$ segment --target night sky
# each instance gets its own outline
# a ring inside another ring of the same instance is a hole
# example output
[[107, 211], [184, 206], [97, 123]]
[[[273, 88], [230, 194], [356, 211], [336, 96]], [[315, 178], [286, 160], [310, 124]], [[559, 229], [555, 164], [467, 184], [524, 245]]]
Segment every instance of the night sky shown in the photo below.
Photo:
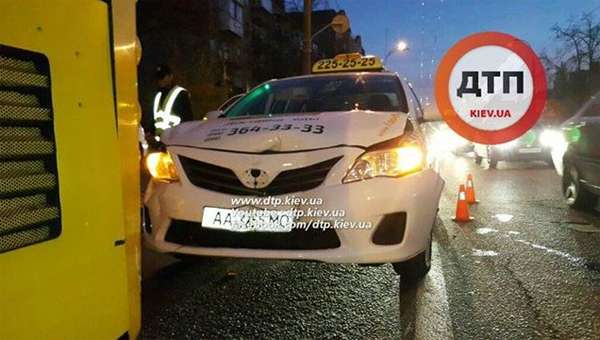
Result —
[[411, 48], [403, 54], [396, 54], [389, 57], [387, 64], [388, 68], [398, 72], [409, 79], [423, 99], [432, 100], [432, 83], [439, 60], [447, 49], [463, 37], [476, 32], [487, 31], [499, 31], [514, 35], [528, 42], [538, 54], [545, 50], [551, 53], [558, 47], [549, 28], [556, 24], [565, 25], [571, 17], [579, 17], [582, 13], [592, 11], [600, 19], [600, 0], [514, 0], [510, 1], [490, 0], [426, 0], [422, 1], [410, 0], [329, 0], [329, 5], [336, 9], [344, 9], [349, 17], [353, 33], [361, 35], [366, 54], [375, 54], [383, 57], [386, 53], [386, 30], [388, 51], [400, 39], [406, 40]]

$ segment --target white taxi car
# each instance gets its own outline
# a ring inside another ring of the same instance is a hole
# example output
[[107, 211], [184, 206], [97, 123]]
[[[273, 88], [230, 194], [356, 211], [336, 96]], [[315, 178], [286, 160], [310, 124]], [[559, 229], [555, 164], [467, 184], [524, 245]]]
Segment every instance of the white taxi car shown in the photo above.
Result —
[[423, 112], [412, 88], [395, 74], [384, 70], [378, 57], [345, 55], [315, 63], [312, 75], [268, 81], [252, 90], [217, 118], [182, 124], [163, 132], [162, 139], [166, 147], [164, 152], [150, 154], [145, 161], [153, 178], [143, 198], [152, 224], [144, 229], [145, 244], [158, 251], [194, 255], [254, 258], [311, 260], [338, 263], [374, 264], [393, 263], [395, 269], [408, 282], [417, 282], [430, 268], [432, 231], [444, 182], [429, 162], [422, 129]]

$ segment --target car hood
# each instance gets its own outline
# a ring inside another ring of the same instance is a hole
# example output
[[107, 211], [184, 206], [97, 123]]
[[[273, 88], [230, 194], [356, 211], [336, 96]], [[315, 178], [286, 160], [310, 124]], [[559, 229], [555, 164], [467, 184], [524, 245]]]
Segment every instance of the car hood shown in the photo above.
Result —
[[221, 118], [212, 120], [188, 122], [165, 131], [161, 137], [163, 143], [169, 146], [181, 146], [208, 149], [258, 153], [301, 151], [345, 146], [364, 147], [402, 135], [406, 126], [407, 114], [399, 112], [380, 112], [353, 110], [351, 111], [294, 114], [232, 118]]

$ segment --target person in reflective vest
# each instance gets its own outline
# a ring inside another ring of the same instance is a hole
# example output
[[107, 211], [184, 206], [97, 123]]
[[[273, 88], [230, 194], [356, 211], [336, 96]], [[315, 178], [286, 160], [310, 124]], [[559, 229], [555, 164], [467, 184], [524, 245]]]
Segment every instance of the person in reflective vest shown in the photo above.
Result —
[[159, 91], [155, 95], [153, 103], [153, 136], [159, 137], [163, 131], [184, 122], [193, 120], [189, 92], [181, 86], [176, 85], [173, 74], [166, 64], [157, 66], [155, 75]]

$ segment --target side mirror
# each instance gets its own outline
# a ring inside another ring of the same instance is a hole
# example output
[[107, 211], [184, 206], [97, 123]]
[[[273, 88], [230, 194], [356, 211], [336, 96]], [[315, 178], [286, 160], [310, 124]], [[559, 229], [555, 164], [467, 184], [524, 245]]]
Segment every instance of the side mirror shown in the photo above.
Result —
[[221, 117], [223, 113], [223, 111], [217, 110], [213, 111], [209, 111], [205, 116], [207, 120], [213, 120]]

